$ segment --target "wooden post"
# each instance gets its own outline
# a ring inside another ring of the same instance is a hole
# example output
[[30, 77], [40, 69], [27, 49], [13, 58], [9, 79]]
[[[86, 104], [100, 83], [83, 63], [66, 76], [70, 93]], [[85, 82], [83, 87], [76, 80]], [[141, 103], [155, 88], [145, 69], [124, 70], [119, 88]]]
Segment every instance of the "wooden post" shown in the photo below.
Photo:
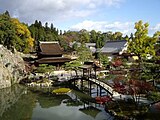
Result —
[[100, 85], [100, 96], [102, 96], [102, 87]]
[[83, 70], [83, 78], [84, 76], [84, 68]]
[[90, 95], [92, 98], [92, 92], [91, 94], [92, 86], [92, 82], [90, 80], [89, 84], [90, 82], [89, 86], [90, 84], [89, 89]]
[[83, 91], [83, 79], [81, 79], [81, 88]]
[[96, 65], [94, 66], [95, 74], [95, 80], [97, 78], [96, 75], [97, 74], [96, 71]]
[[97, 96], [99, 96], [98, 84], [97, 87]]
[[74, 87], [75, 85], [75, 79], [74, 81]]

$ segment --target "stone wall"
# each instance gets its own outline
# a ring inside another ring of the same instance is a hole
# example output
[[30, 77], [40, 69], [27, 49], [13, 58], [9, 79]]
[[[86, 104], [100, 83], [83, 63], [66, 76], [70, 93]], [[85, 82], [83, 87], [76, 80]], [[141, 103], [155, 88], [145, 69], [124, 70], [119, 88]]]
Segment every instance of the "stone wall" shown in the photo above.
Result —
[[25, 71], [25, 64], [22, 58], [20, 53], [19, 53], [15, 50], [14, 54], [6, 48], [0, 44], [0, 89], [2, 88], [9, 87], [13, 84], [21, 82], [19, 81], [24, 78], [26, 72]]

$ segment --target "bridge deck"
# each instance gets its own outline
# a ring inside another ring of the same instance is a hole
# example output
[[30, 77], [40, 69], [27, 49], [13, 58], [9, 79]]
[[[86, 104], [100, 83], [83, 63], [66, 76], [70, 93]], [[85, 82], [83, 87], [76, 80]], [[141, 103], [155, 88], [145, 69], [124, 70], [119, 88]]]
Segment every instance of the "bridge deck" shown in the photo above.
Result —
[[87, 78], [78, 76], [80, 77], [74, 77], [76, 76], [69, 78], [68, 77], [68, 81], [74, 81], [79, 79], [83, 79], [84, 80], [90, 81], [102, 87], [102, 88], [106, 90], [111, 94], [112, 94], [113, 97], [121, 96], [120, 95], [118, 92], [114, 91], [114, 89], [106, 83], [103, 83], [105, 82], [92, 78]]

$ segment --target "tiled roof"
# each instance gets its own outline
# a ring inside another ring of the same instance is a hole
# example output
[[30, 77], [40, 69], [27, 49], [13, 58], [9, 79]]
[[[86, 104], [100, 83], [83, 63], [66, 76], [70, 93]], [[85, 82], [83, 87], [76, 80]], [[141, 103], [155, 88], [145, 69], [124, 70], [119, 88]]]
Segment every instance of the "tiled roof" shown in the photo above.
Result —
[[58, 42], [40, 42], [40, 44], [39, 44], [41, 52], [40, 53], [44, 55], [62, 55], [63, 51]]
[[103, 46], [100, 51], [103, 53], [119, 53], [121, 50], [122, 52], [122, 50], [125, 46], [127, 42], [126, 40], [119, 40], [117, 41], [107, 41], [105, 45], [104, 44], [104, 48]]

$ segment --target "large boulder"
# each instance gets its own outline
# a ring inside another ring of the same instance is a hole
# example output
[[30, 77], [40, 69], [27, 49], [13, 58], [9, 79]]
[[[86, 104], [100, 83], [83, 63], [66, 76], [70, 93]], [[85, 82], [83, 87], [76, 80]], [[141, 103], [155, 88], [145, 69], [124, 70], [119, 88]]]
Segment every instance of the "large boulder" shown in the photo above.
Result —
[[26, 73], [25, 68], [25, 63], [22, 57], [21, 58], [21, 54], [15, 50], [14, 53], [13, 53], [2, 45], [0, 45], [0, 89], [2, 88], [9, 87], [13, 84], [18, 83], [23, 79]]

